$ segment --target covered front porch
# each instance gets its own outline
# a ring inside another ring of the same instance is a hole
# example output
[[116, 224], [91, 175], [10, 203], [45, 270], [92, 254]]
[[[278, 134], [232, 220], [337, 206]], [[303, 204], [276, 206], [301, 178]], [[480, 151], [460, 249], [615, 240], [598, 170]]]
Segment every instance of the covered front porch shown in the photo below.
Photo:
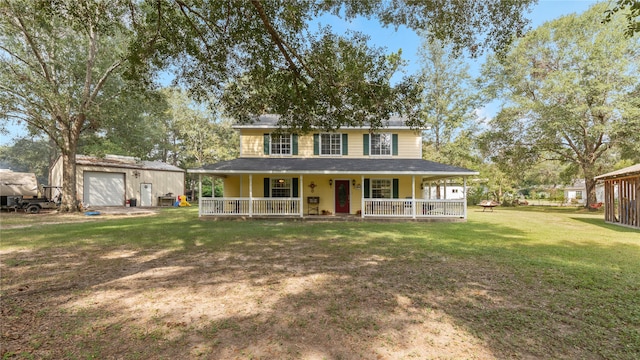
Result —
[[[323, 212], [315, 209], [303, 198], [284, 198], [278, 199], [262, 198], [221, 197], [223, 198], [206, 197], [199, 200], [199, 216], [206, 216], [284, 217], [333, 216], [339, 215], [342, 213]], [[362, 210], [357, 211], [355, 215], [364, 218], [410, 218], [414, 219], [423, 218], [457, 218], [466, 219], [467, 215], [466, 199], [449, 200], [445, 199], [362, 199]]]
[[[301, 218], [338, 216], [364, 219], [385, 218], [410, 219], [427, 219], [432, 218], [467, 219], [466, 194], [467, 176], [478, 174], [473, 171], [419, 159], [350, 159], [330, 158], [322, 159], [270, 158], [266, 159], [240, 158], [187, 171], [199, 175], [199, 215], [217, 217], [290, 217]], [[223, 180], [223, 197], [202, 197], [202, 179], [207, 176]]]

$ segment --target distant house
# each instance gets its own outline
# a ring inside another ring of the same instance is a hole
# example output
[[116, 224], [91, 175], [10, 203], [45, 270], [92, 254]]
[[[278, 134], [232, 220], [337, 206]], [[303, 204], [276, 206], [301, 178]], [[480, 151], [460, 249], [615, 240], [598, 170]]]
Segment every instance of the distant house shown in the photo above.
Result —
[[[574, 204], [585, 205], [588, 194], [586, 189], [585, 180], [583, 179], [578, 179], [572, 184], [564, 187], [564, 198], [566, 203], [570, 204]], [[596, 184], [596, 202], [603, 202], [604, 196], [604, 187], [600, 184]]]
[[[77, 171], [76, 180], [79, 199], [86, 205], [95, 206], [124, 206], [128, 204], [135, 206], [151, 206], [172, 205], [178, 196], [185, 193], [185, 170], [175, 166], [156, 161], [143, 161], [132, 157], [111, 155], [107, 155], [103, 158], [80, 155], [76, 155]], [[63, 178], [62, 165], [62, 157], [59, 157], [52, 168], [51, 173], [51, 181], [52, 185], [62, 186]]]
[[587, 195], [586, 190], [585, 182], [583, 179], [575, 181], [573, 184], [564, 187], [564, 198], [567, 203], [580, 204], [585, 204]]
[[612, 172], [598, 176], [594, 179], [604, 182], [605, 221], [607, 222], [640, 229], [640, 163], [632, 166]]
[[[366, 218], [395, 218], [416, 219], [439, 218], [466, 219], [467, 214], [465, 186], [467, 177], [479, 174], [475, 171], [422, 159], [422, 134], [406, 124], [406, 119], [398, 117], [389, 118], [381, 129], [372, 129], [368, 126], [344, 127], [332, 133], [318, 129], [305, 134], [285, 133], [279, 128], [277, 115], [262, 115], [251, 124], [234, 126], [240, 133], [240, 158], [208, 165], [195, 169], [188, 169], [190, 173], [223, 179], [224, 195], [220, 198], [200, 198], [199, 216], [230, 216], [245, 217], [268, 216], [301, 217], [328, 214]], [[459, 187], [447, 187], [443, 181], [458, 180]], [[434, 190], [437, 185], [441, 191]]]

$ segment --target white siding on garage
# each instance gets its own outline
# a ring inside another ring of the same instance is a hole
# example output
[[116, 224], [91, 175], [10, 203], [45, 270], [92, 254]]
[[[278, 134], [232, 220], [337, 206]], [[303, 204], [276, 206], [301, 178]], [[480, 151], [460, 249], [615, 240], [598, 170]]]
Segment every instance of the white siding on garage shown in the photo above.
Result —
[[83, 201], [85, 205], [94, 206], [124, 206], [125, 196], [125, 182], [123, 173], [92, 172], [84, 171], [84, 188]]

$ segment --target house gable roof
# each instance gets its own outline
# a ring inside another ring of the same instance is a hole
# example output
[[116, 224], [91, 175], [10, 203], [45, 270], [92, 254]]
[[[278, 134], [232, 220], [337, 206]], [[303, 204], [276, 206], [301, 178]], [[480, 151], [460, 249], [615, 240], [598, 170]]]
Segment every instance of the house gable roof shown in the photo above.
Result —
[[[275, 129], [279, 128], [278, 122], [281, 115], [271, 114], [264, 114], [266, 115], [261, 115], [255, 118], [253, 122], [248, 124], [235, 124], [233, 127], [237, 129]], [[392, 116], [387, 120], [383, 122], [382, 129], [400, 129], [407, 130], [412, 128], [406, 124], [406, 118], [397, 116]], [[369, 126], [358, 127], [346, 126], [341, 129], [357, 129], [368, 130]]]
[[463, 176], [478, 175], [476, 171], [421, 159], [369, 158], [283, 158], [239, 158], [232, 160], [204, 166], [197, 169], [189, 169], [188, 172], [223, 176], [235, 174], [339, 174], [362, 175], [418, 175], [431, 178], [438, 178], [454, 176]]
[[640, 175], [640, 163], [632, 166], [615, 171], [611, 172], [595, 177], [595, 180], [604, 180], [631, 176]]

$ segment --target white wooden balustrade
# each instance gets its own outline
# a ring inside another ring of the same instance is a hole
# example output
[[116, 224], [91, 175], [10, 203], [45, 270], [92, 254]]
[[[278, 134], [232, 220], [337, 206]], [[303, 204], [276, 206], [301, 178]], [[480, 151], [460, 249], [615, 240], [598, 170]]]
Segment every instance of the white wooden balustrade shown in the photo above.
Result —
[[[466, 218], [465, 200], [436, 200], [414, 199], [364, 199], [364, 211], [361, 216], [366, 217], [419, 218]], [[209, 198], [201, 198], [200, 216], [304, 216], [301, 210], [302, 198], [232, 198], [228, 197], [222, 198]]]

